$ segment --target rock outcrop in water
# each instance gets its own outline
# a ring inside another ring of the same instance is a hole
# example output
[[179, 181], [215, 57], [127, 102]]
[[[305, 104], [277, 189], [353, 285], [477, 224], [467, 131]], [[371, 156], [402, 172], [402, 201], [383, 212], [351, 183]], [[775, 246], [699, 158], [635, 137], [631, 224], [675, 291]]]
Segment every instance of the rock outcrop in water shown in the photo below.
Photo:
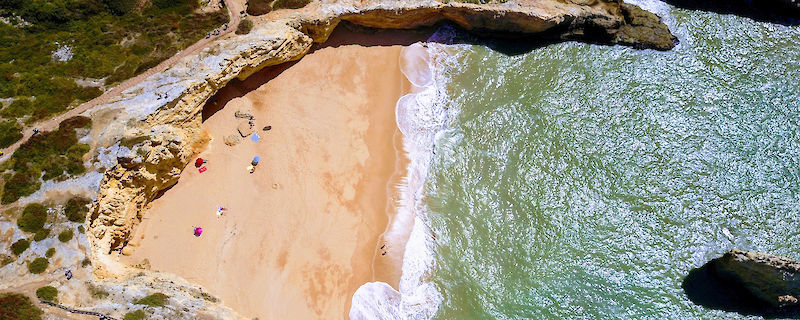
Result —
[[700, 268], [692, 270], [683, 283], [683, 287], [689, 299], [698, 304], [709, 308], [737, 312], [749, 315], [794, 317], [798, 315], [800, 304], [800, 262], [784, 257], [780, 257], [758, 252], [753, 252], [734, 249], [719, 258], [713, 259]]
[[719, 277], [740, 286], [755, 297], [775, 308], [795, 307], [799, 305], [800, 291], [800, 262], [784, 257], [780, 257], [758, 252], [745, 251], [734, 249], [713, 261], [711, 271]]
[[124, 267], [109, 254], [122, 249], [130, 240], [134, 229], [141, 219], [144, 208], [164, 190], [175, 184], [181, 171], [207, 140], [202, 128], [203, 108], [217, 90], [235, 78], [243, 79], [265, 67], [297, 60], [307, 53], [315, 42], [324, 42], [339, 22], [346, 21], [368, 27], [410, 29], [450, 21], [471, 32], [530, 36], [536, 34], [549, 39], [577, 39], [608, 44], [619, 43], [636, 47], [667, 50], [673, 47], [675, 38], [657, 16], [617, 0], [558, 0], [520, 1], [482, 5], [455, 2], [366, 0], [362, 1], [315, 2], [300, 10], [279, 10], [262, 17], [251, 32], [245, 35], [229, 35], [215, 42], [209, 47], [181, 60], [165, 71], [124, 92], [114, 101], [89, 111], [96, 117], [112, 117], [116, 120], [96, 137], [110, 147], [122, 139], [131, 143], [116, 154], [116, 164], [106, 172], [96, 202], [92, 205], [87, 233], [96, 275], [100, 278], [119, 278], [131, 272], [141, 273], [146, 271]]

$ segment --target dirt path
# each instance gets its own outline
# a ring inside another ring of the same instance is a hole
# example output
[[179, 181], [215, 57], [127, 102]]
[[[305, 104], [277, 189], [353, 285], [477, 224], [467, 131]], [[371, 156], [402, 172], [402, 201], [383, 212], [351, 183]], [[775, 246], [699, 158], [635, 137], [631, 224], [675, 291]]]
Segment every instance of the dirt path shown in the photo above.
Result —
[[112, 98], [120, 94], [124, 91], [140, 83], [147, 78], [157, 73], [163, 72], [174, 63], [202, 48], [212, 41], [235, 30], [241, 20], [241, 16], [240, 12], [244, 9], [242, 1], [236, 0], [224, 0], [229, 13], [230, 19], [227, 30], [221, 31], [219, 35], [203, 39], [197, 42], [170, 58], [141, 74], [127, 80], [99, 96], [76, 107], [64, 113], [49, 119], [35, 123], [22, 129], [23, 137], [11, 146], [1, 150], [0, 162], [7, 160], [19, 147], [33, 135], [33, 129], [35, 128], [43, 132], [57, 129], [60, 123], [67, 119], [78, 115], [96, 106], [106, 103]]

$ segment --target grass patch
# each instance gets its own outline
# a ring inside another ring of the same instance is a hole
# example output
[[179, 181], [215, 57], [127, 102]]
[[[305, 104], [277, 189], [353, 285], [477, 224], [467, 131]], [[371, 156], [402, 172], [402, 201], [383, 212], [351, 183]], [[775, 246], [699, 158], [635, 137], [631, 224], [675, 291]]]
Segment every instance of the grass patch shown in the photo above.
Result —
[[101, 289], [94, 285], [90, 282], [87, 281], [86, 283], [89, 291], [93, 298], [98, 299], [103, 299], [109, 296], [108, 292]]
[[47, 301], [51, 301], [56, 302], [57, 300], [58, 290], [55, 288], [51, 286], [45, 286], [36, 290], [36, 295], [39, 299]]
[[28, 232], [35, 233], [41, 229], [42, 229], [47, 219], [47, 210], [42, 204], [36, 203], [31, 203], [25, 207], [21, 216], [17, 221], [17, 226], [22, 230]]
[[142, 309], [126, 313], [123, 318], [123, 320], [142, 320], [146, 318], [146, 315]]
[[19, 239], [18, 241], [14, 242], [11, 246], [11, 250], [14, 255], [19, 256], [30, 247], [30, 242], [26, 239]]
[[56, 251], [55, 248], [50, 248], [46, 251], [45, 256], [46, 258], [50, 258], [54, 255]]
[[34, 305], [30, 299], [26, 296], [18, 293], [5, 293], [0, 295], [0, 319], [7, 320], [41, 320], [43, 313], [41, 309]]
[[[122, 0], [0, 0], [0, 14], [21, 16], [28, 26], [0, 23], [0, 98], [15, 98], [15, 102], [0, 111], [0, 116], [8, 120], [24, 120], [29, 123], [48, 118], [101, 94], [100, 88], [80, 86], [77, 81], [85, 78], [105, 79], [104, 84], [108, 86], [147, 70], [139, 67], [150, 61], [148, 65], [155, 65], [204, 37], [206, 33], [229, 21], [226, 9], [210, 13], [198, 13], [198, 0], [152, 0], [153, 4], [140, 8], [137, 4], [151, 1]], [[17, 141], [21, 136], [5, 133], [0, 124], [0, 144]]]
[[48, 259], [43, 257], [40, 257], [35, 259], [31, 262], [28, 265], [29, 272], [35, 274], [39, 274], [45, 271], [49, 265], [49, 263]]
[[6, 204], [14, 202], [20, 198], [32, 194], [41, 187], [41, 180], [52, 180], [61, 181], [73, 176], [84, 174], [83, 156], [89, 151], [90, 147], [85, 144], [79, 144], [76, 130], [82, 128], [90, 128], [91, 120], [86, 117], [78, 116], [63, 121], [57, 130], [42, 133], [32, 137], [24, 143], [20, 147], [11, 157], [5, 165], [15, 171], [4, 186], [1, 203]]
[[145, 305], [153, 307], [163, 307], [168, 302], [169, 296], [159, 292], [160, 293], [155, 293], [147, 296], [134, 302], [134, 304], [141, 305]]
[[69, 221], [76, 222], [84, 222], [86, 218], [86, 214], [88, 213], [89, 209], [87, 206], [91, 200], [80, 197], [74, 197], [67, 201], [65, 208], [65, 214]]
[[37, 230], [33, 238], [34, 241], [41, 241], [47, 238], [49, 235], [51, 231], [51, 230], [47, 228], [44, 228]]
[[59, 241], [60, 241], [63, 243], [65, 243], [69, 241], [73, 238], [74, 234], [74, 232], [70, 229], [69, 229], [61, 232], [58, 236]]
[[253, 27], [253, 23], [250, 19], [244, 19], [240, 21], [240, 22], [235, 33], [241, 35], [250, 33]]

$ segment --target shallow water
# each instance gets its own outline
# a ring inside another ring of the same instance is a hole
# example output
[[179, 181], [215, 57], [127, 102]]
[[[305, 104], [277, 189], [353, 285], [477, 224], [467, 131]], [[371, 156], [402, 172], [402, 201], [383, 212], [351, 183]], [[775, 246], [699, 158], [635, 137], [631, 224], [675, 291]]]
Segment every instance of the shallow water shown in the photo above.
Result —
[[682, 43], [672, 52], [638, 51], [627, 48], [570, 43], [551, 44], [521, 55], [508, 56], [479, 45], [460, 45], [447, 48], [458, 63], [445, 66], [443, 71], [451, 80], [447, 87], [448, 107], [455, 116], [437, 140], [426, 187], [427, 222], [435, 239], [435, 266], [430, 277], [443, 298], [435, 319], [617, 319], [694, 319], [745, 318], [737, 314], [707, 309], [689, 302], [680, 285], [688, 272], [734, 247], [800, 258], [800, 176], [800, 27], [758, 22], [743, 17], [677, 9], [658, 2], [642, 3], [663, 16]]

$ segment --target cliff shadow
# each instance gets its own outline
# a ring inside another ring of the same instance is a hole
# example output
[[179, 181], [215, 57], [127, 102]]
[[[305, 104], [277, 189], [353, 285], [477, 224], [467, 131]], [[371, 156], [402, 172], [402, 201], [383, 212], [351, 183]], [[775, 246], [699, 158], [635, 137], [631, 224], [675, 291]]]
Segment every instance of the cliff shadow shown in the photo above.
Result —
[[768, 22], [789, 26], [800, 25], [800, 8], [793, 8], [787, 4], [779, 3], [781, 0], [664, 0], [665, 2], [682, 9], [697, 10], [722, 14], [731, 14], [752, 19], [757, 21]]
[[682, 283], [682, 287], [689, 300], [698, 305], [711, 309], [733, 312], [749, 316], [758, 316], [769, 319], [780, 318], [800, 319], [800, 310], [778, 310], [761, 301], [739, 285], [721, 278], [713, 272], [713, 260], [699, 268], [692, 269]]
[[[428, 27], [407, 30], [367, 28], [343, 21], [334, 30], [327, 41], [313, 45], [309, 53], [325, 48], [349, 45], [358, 45], [367, 47], [378, 46], [392, 46], [396, 45], [407, 46], [417, 42], [433, 42], [451, 44], [470, 44], [481, 45], [506, 55], [515, 55], [524, 54], [550, 44], [566, 41], [554, 38], [558, 31], [552, 34], [541, 34], [537, 36], [533, 36], [510, 33], [492, 33], [470, 32], [447, 23], [443, 23]], [[202, 110], [202, 121], [206, 121], [217, 112], [223, 109], [227, 103], [236, 98], [241, 97], [275, 78], [301, 60], [288, 62], [273, 66], [266, 67], [254, 73], [244, 80], [234, 79], [216, 92], [205, 104]]]

